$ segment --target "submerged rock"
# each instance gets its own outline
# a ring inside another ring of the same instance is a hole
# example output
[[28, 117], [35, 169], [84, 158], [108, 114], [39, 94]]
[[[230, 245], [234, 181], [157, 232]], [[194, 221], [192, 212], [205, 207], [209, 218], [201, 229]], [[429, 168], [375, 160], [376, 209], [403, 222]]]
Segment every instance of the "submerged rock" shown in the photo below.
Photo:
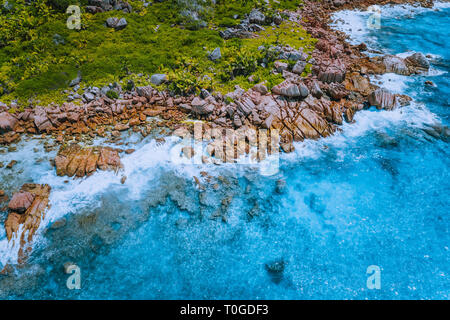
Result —
[[268, 262], [265, 266], [267, 271], [271, 273], [281, 273], [284, 271], [285, 267], [285, 262], [282, 260], [278, 261], [276, 261], [269, 263]]
[[283, 275], [285, 268], [285, 264], [284, 260], [279, 260], [268, 263], [265, 264], [265, 268], [271, 278], [271, 280], [275, 283], [279, 283], [283, 279]]
[[282, 179], [280, 179], [276, 181], [276, 192], [279, 194], [283, 194], [285, 192], [286, 188], [286, 180]]

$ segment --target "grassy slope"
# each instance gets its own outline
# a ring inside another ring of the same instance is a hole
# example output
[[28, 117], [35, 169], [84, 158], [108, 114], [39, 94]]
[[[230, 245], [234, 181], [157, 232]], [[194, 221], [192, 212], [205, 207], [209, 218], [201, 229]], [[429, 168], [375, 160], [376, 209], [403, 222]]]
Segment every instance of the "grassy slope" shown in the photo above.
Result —
[[[201, 87], [226, 92], [232, 90], [236, 84], [247, 89], [253, 85], [248, 80], [248, 76], [253, 75], [256, 81], [267, 80], [272, 86], [282, 80], [280, 76], [270, 74], [270, 68], [262, 68], [260, 64], [266, 53], [256, 50], [259, 46], [280, 43], [312, 50], [315, 42], [304, 30], [286, 22], [279, 28], [268, 27], [254, 39], [235, 39], [224, 41], [218, 34], [218, 30], [240, 22], [232, 18], [236, 14], [242, 16], [258, 5], [256, 0], [219, 0], [213, 10], [203, 11], [203, 17], [210, 24], [208, 28], [192, 29], [193, 23], [179, 14], [180, 7], [172, 1], [168, 1], [144, 8], [141, 1], [130, 1], [134, 9], [134, 13], [128, 14], [118, 11], [95, 14], [82, 13], [82, 30], [71, 30], [66, 27], [67, 14], [52, 11], [47, 21], [31, 31], [36, 35], [25, 40], [19, 39], [10, 42], [0, 49], [0, 82], [7, 85], [10, 92], [0, 97], [1, 101], [7, 102], [16, 99], [25, 103], [30, 97], [44, 104], [66, 100], [61, 90], [68, 88], [68, 83], [80, 69], [83, 79], [82, 86], [91, 85], [102, 86], [112, 82], [127, 83], [128, 79], [133, 79], [136, 84], [147, 84], [151, 73], [162, 72], [169, 74], [170, 83], [164, 86], [177, 93], [198, 91]], [[111, 16], [127, 18], [128, 25], [124, 30], [116, 31], [104, 26], [106, 19]], [[300, 0], [284, 0], [278, 4], [273, 2], [268, 12], [282, 8], [294, 9]], [[222, 58], [217, 64], [207, 59], [207, 52], [221, 46]], [[64, 40], [64, 44], [54, 44], [55, 34]]]

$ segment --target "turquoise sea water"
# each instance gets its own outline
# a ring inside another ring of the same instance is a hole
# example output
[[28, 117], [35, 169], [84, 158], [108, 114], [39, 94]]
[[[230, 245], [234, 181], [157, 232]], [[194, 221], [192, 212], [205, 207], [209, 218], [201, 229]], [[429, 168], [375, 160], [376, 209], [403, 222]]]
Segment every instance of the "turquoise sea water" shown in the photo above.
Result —
[[[49, 182], [53, 185], [52, 206], [40, 239], [35, 247], [28, 267], [18, 271], [14, 281], [0, 278], [0, 298], [80, 299], [350, 299], [448, 299], [450, 295], [449, 269], [450, 179], [448, 142], [434, 137], [425, 131], [434, 125], [449, 125], [450, 108], [450, 46], [449, 42], [450, 9], [444, 6], [438, 10], [410, 10], [384, 9], [381, 30], [357, 30], [354, 41], [366, 41], [369, 45], [393, 54], [415, 51], [432, 55], [432, 72], [427, 75], [408, 77], [388, 75], [373, 80], [394, 91], [406, 93], [416, 99], [412, 105], [392, 112], [368, 110], [357, 113], [355, 124], [345, 124], [342, 132], [331, 138], [298, 144], [296, 153], [282, 156], [278, 175], [266, 177], [246, 166], [201, 168], [173, 165], [167, 158], [170, 142], [161, 146], [148, 139], [138, 142], [135, 152], [124, 159], [128, 182], [121, 186], [120, 178], [108, 173], [99, 173], [85, 180], [65, 183], [46, 164], [32, 170], [25, 167], [14, 183], [18, 184], [25, 175], [37, 182]], [[81, 269], [81, 290], [67, 290], [63, 264], [70, 261]], [[193, 177], [206, 170], [220, 186], [218, 190], [208, 187], [204, 191], [196, 188]], [[367, 269], [371, 264], [381, 268], [381, 289], [372, 291], [367, 288]], [[360, 23], [367, 16], [362, 13], [344, 13], [339, 16], [344, 22]], [[228, 199], [229, 205], [225, 210], [227, 222], [211, 218], [224, 199]], [[268, 272], [266, 264], [282, 262], [285, 271], [276, 274]], [[49, 228], [56, 217], [66, 216], [67, 226], [57, 229]], [[286, 180], [286, 188], [276, 189], [278, 179]], [[431, 80], [437, 87], [424, 86], [425, 80]], [[0, 253], [10, 252], [0, 243]], [[6, 236], [0, 232], [0, 240]]]

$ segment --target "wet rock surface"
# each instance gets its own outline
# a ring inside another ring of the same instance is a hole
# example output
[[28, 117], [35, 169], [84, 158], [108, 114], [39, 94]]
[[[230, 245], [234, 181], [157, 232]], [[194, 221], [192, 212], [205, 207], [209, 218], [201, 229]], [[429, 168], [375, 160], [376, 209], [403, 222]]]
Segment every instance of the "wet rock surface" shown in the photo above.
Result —
[[109, 147], [82, 147], [77, 144], [72, 144], [70, 145], [61, 147], [55, 159], [56, 172], [58, 176], [81, 177], [92, 175], [97, 169], [102, 170], [111, 170], [116, 172], [123, 167], [123, 166], [120, 160], [119, 152], [120, 150]]
[[[335, 67], [322, 71], [323, 82], [318, 78], [318, 74], [314, 75], [313, 81], [305, 81], [305, 86], [310, 90], [310, 94], [293, 97], [269, 94], [269, 90], [262, 85], [240, 95], [236, 103], [228, 105], [230, 112], [223, 110], [221, 101], [217, 101], [212, 112], [196, 113], [202, 117], [207, 117], [211, 120], [223, 119], [220, 126], [233, 127], [250, 126], [277, 129], [283, 132], [283, 150], [292, 150], [291, 140], [309, 138], [317, 138], [327, 133], [331, 134], [344, 120], [351, 122], [355, 112], [362, 109], [361, 105], [366, 102], [382, 108], [389, 109], [395, 105], [396, 96], [368, 84], [366, 73], [375, 72], [375, 68], [356, 73], [354, 66], [345, 66], [345, 77], [342, 68], [335, 72]], [[140, 220], [127, 222], [119, 213], [109, 219], [100, 217], [104, 210], [112, 212], [136, 210], [132, 205], [121, 204], [105, 197], [102, 201], [102, 211], [86, 212], [70, 221], [62, 223], [55, 223], [53, 236], [62, 243], [68, 236], [61, 227], [67, 223], [72, 231], [71, 237], [79, 241], [72, 247], [68, 245], [62, 249], [64, 256], [76, 257], [81, 255], [83, 250], [91, 250], [96, 253], [101, 252], [110, 243], [127, 229], [137, 226], [147, 218], [148, 207], [142, 205]], [[62, 125], [72, 126], [77, 130], [88, 118], [97, 120], [100, 118], [85, 116], [90, 112], [100, 110], [101, 114], [105, 113], [104, 121], [113, 124], [110, 115], [122, 118], [126, 123], [115, 124], [120, 129], [127, 130], [143, 122], [139, 114], [170, 116], [164, 97], [157, 98], [151, 87], [139, 93], [143, 100], [133, 98], [106, 102], [100, 105], [91, 105], [86, 109], [82, 107], [77, 111], [65, 116], [65, 110], [53, 113], [46, 109], [42, 118], [26, 129], [37, 129], [42, 132], [56, 130], [54, 118]], [[210, 200], [211, 194], [215, 192], [223, 198], [220, 209], [210, 217], [222, 223], [227, 221], [227, 212], [232, 203], [233, 193], [230, 186], [236, 187], [236, 182], [215, 181], [207, 175], [198, 179], [199, 191], [198, 197], [201, 201], [203, 208], [193, 204], [188, 194], [182, 195], [175, 191], [174, 184], [179, 188], [185, 186], [170, 176], [162, 179], [174, 189], [168, 192], [163, 186], [160, 191], [164, 196], [149, 195], [149, 205], [154, 206], [170, 198], [181, 208], [185, 209], [193, 215], [201, 211], [201, 214], [210, 213], [215, 202]], [[42, 192], [25, 188], [12, 208], [24, 213], [11, 211], [8, 220], [11, 235], [18, 230], [17, 225], [24, 224], [24, 217], [35, 202], [35, 198]], [[69, 170], [77, 176], [78, 171], [93, 174], [88, 168], [88, 157], [81, 146], [76, 152], [77, 160], [70, 169], [68, 163], [63, 170]], [[276, 283], [282, 280], [285, 264], [283, 259], [264, 264], [266, 270]], [[448, 136], [448, 128], [426, 128], [425, 132], [434, 138]], [[341, 83], [347, 91], [353, 91], [359, 94], [354, 100], [344, 100]], [[22, 115], [18, 121], [22, 125], [34, 119], [33, 111]], [[193, 96], [182, 101], [188, 108], [183, 108], [182, 113], [191, 114]], [[256, 203], [248, 213], [253, 219], [257, 218], [261, 211]], [[348, 1], [334, 1], [332, 5], [339, 8], [349, 5]], [[190, 219], [178, 218], [178, 225], [189, 226]], [[277, 192], [284, 192], [283, 184], [280, 180], [276, 182]], [[124, 227], [117, 235], [110, 231], [117, 225]], [[162, 108], [150, 107], [152, 98], [154, 105], [161, 101]], [[312, 208], [316, 208], [312, 197], [308, 202]], [[106, 167], [114, 170], [114, 166], [107, 162]], [[35, 197], [30, 203], [28, 193]], [[332, 49], [329, 53], [337, 55]], [[91, 150], [89, 155], [97, 153]], [[42, 125], [40, 130], [37, 123]], [[179, 105], [173, 101], [175, 107]], [[72, 251], [75, 246], [77, 252]], [[38, 270], [36, 274], [43, 273]], [[98, 230], [102, 230], [100, 236]]]
[[[46, 185], [32, 184], [24, 184], [19, 192], [14, 194], [8, 206], [9, 212], [8, 216], [5, 222], [5, 230], [8, 241], [17, 241], [20, 246], [19, 253], [19, 263], [25, 259], [30, 250], [28, 246], [32, 241], [35, 233], [39, 227], [42, 220], [45, 216], [45, 212], [48, 207], [50, 192], [50, 186]], [[17, 234], [21, 229], [21, 235]]]

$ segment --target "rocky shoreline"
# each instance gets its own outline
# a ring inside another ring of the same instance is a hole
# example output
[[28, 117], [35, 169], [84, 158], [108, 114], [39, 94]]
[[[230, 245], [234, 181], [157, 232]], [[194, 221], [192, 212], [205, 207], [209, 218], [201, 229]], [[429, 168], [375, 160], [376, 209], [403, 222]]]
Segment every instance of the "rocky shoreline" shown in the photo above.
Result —
[[[0, 105], [0, 144], [6, 145], [19, 141], [22, 135], [33, 135], [52, 136], [60, 144], [73, 140], [84, 141], [97, 137], [109, 137], [113, 143], [119, 141], [121, 131], [131, 129], [145, 136], [156, 126], [165, 127], [174, 130], [182, 126], [181, 122], [189, 118], [205, 120], [205, 128], [252, 128], [275, 129], [280, 132], [281, 148], [285, 153], [293, 150], [292, 142], [325, 137], [336, 131], [343, 121], [352, 122], [354, 113], [371, 105], [388, 110], [408, 103], [409, 98], [392, 94], [371, 84], [368, 75], [392, 72], [407, 75], [427, 70], [430, 64], [422, 54], [416, 54], [406, 59], [390, 56], [369, 59], [363, 52], [366, 48], [364, 44], [356, 46], [349, 45], [344, 35], [332, 29], [327, 25], [332, 12], [343, 9], [363, 8], [372, 4], [403, 3], [415, 3], [428, 7], [432, 6], [433, 1], [347, 1], [337, 0], [319, 4], [308, 0], [302, 10], [290, 16], [295, 19], [318, 41], [311, 57], [299, 50], [288, 47], [271, 48], [282, 58], [292, 61], [292, 66], [282, 62], [276, 63], [276, 72], [281, 73], [285, 81], [272, 88], [267, 88], [264, 82], [257, 84], [247, 92], [239, 87], [226, 95], [203, 90], [201, 96], [174, 97], [148, 86], [135, 88], [123, 94], [123, 99], [111, 99], [99, 90], [92, 90], [84, 101], [90, 101], [80, 105], [70, 102], [46, 107], [36, 106], [19, 113], [10, 113], [17, 105]], [[312, 63], [312, 74], [305, 78], [300, 77], [307, 63]], [[160, 117], [164, 121], [151, 125], [147, 124], [147, 117]]]
[[[389, 110], [408, 104], [411, 99], [407, 96], [394, 94], [369, 82], [369, 75], [391, 72], [404, 75], [426, 72], [430, 66], [426, 57], [419, 52], [404, 59], [388, 55], [380, 57], [370, 58], [364, 54], [366, 44], [350, 45], [343, 34], [330, 28], [328, 24], [331, 14], [337, 10], [363, 8], [375, 4], [393, 4], [408, 3], [431, 7], [434, 1], [356, 1], [334, 0], [321, 3], [306, 1], [303, 9], [292, 15], [318, 41], [311, 57], [296, 48], [273, 48], [280, 56], [292, 61], [292, 65], [281, 62], [276, 64], [276, 71], [283, 75], [284, 81], [271, 89], [264, 83], [259, 83], [247, 91], [239, 88], [225, 95], [203, 90], [201, 96], [171, 97], [168, 93], [158, 91], [150, 85], [136, 88], [123, 94], [123, 99], [112, 99], [100, 93], [89, 102], [79, 106], [72, 102], [46, 107], [37, 106], [16, 114], [9, 111], [17, 106], [0, 106], [0, 144], [9, 145], [18, 142], [23, 135], [53, 137], [60, 150], [54, 161], [57, 175], [83, 177], [99, 170], [119, 170], [122, 166], [119, 155], [123, 150], [106, 147], [87, 147], [83, 145], [100, 136], [113, 143], [120, 144], [122, 131], [131, 130], [145, 137], [153, 130], [168, 128], [171, 132], [192, 131], [192, 126], [185, 124], [186, 119], [202, 120], [204, 129], [228, 129], [277, 130], [280, 135], [280, 149], [285, 152], [293, 152], [294, 142], [331, 136], [345, 121], [351, 123], [356, 112], [372, 106], [382, 109]], [[26, 242], [30, 242], [47, 208], [50, 186], [26, 184], [11, 199], [8, 206], [9, 214], [4, 225], [9, 241], [22, 225], [29, 235], [28, 239], [21, 238], [21, 261], [25, 260]], [[301, 75], [307, 63], [312, 63], [312, 74], [304, 79]], [[7, 196], [0, 192], [0, 200], [7, 201]], [[161, 121], [148, 121], [154, 117], [159, 117]], [[82, 145], [71, 144], [75, 141]], [[129, 154], [133, 150], [124, 150]]]

